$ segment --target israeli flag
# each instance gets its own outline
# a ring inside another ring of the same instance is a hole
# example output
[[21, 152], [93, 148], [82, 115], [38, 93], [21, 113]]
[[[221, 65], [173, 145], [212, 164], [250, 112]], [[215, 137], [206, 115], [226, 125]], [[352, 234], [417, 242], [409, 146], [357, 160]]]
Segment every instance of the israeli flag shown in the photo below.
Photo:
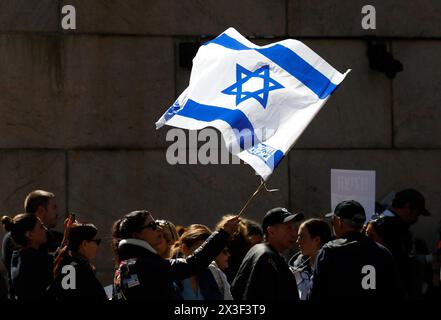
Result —
[[258, 46], [249, 41], [234, 29], [230, 28], [216, 38], [200, 47], [194, 59], [189, 85], [174, 103], [156, 123], [157, 130], [165, 124], [171, 126], [192, 130], [199, 130], [209, 126], [219, 130], [222, 134], [228, 149], [254, 168], [257, 174], [266, 180], [277, 166], [349, 71], [344, 74], [340, 73], [304, 44], [298, 41], [289, 39], [263, 46]]

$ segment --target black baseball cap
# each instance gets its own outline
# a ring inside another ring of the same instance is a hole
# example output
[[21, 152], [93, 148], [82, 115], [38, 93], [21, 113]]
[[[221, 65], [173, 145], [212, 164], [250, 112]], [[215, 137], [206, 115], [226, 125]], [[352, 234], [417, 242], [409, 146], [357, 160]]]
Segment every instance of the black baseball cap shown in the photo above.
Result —
[[334, 212], [326, 214], [325, 216], [328, 217], [336, 216], [343, 219], [349, 220], [357, 224], [364, 224], [366, 217], [365, 211], [362, 205], [358, 202], [354, 200], [346, 200], [339, 203], [334, 210]]
[[411, 207], [415, 208], [420, 210], [420, 214], [424, 216], [429, 216], [432, 214], [425, 208], [425, 199], [423, 195], [418, 191], [414, 189], [404, 189], [404, 190], [397, 192], [391, 204], [395, 207], [400, 208], [406, 205], [406, 203], [409, 203]]
[[304, 219], [304, 214], [302, 213], [295, 213], [295, 214], [290, 212], [285, 208], [280, 207], [276, 207], [268, 211], [265, 215], [263, 219], [262, 226], [263, 232], [266, 233], [267, 226], [271, 226], [291, 221], [295, 221], [296, 222], [300, 221]]

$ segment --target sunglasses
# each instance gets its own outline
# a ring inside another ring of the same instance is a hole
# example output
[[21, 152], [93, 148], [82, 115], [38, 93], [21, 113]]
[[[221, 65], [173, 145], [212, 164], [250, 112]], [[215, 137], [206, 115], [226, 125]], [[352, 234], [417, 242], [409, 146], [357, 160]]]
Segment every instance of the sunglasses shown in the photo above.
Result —
[[102, 240], [99, 238], [97, 239], [93, 239], [88, 241], [90, 242], [94, 242], [98, 245], [100, 245], [100, 244]]
[[142, 229], [149, 228], [153, 229], [151, 230], [156, 230], [158, 228], [159, 224], [158, 222], [154, 221], [151, 222], [146, 225], [142, 226]]

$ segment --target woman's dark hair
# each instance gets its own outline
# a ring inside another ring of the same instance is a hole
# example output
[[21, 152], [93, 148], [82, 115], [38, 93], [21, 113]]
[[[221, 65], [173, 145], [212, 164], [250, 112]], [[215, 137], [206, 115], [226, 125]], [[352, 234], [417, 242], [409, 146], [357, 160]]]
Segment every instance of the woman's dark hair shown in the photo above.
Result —
[[120, 241], [124, 239], [132, 238], [134, 233], [142, 231], [145, 222], [150, 215], [149, 211], [143, 210], [134, 211], [127, 214], [122, 218], [117, 220], [113, 225], [112, 230], [112, 247], [114, 254], [116, 258], [116, 262], [119, 263], [118, 246]]
[[17, 215], [13, 218], [6, 216], [2, 216], [1, 220], [6, 230], [11, 232], [11, 236], [15, 243], [23, 247], [26, 247], [28, 240], [26, 236], [26, 232], [33, 230], [39, 220], [34, 214], [23, 213]]
[[97, 235], [98, 229], [92, 224], [80, 223], [76, 223], [71, 226], [67, 238], [67, 244], [61, 249], [54, 262], [54, 268], [53, 272], [55, 277], [60, 273], [62, 261], [69, 253], [69, 251], [77, 253], [80, 246], [83, 241], [89, 241], [93, 239]]
[[83, 240], [87, 240], [89, 241], [94, 239], [98, 232], [98, 229], [92, 224], [81, 223], [77, 223], [71, 226], [68, 236], [68, 242], [67, 246], [70, 251], [77, 252]]
[[326, 243], [332, 240], [332, 234], [329, 225], [323, 220], [314, 218], [305, 221], [300, 225], [306, 228], [311, 237], [311, 238], [320, 237], [320, 246], [322, 246]]

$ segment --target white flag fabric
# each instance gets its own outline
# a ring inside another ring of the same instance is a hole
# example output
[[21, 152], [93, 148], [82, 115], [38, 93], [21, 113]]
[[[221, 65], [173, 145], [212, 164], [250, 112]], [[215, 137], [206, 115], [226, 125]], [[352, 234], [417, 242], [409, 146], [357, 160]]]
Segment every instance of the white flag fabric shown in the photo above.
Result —
[[263, 46], [258, 46], [249, 41], [234, 29], [230, 28], [214, 39], [206, 43], [200, 47], [194, 59], [189, 85], [174, 103], [156, 123], [157, 130], [165, 124], [171, 126], [192, 130], [198, 130], [208, 127], [214, 127], [221, 132], [228, 149], [253, 167], [258, 174], [266, 180], [277, 166], [336, 88], [342, 82], [349, 70], [345, 74], [341, 74], [308, 47], [299, 41], [290, 39]]

